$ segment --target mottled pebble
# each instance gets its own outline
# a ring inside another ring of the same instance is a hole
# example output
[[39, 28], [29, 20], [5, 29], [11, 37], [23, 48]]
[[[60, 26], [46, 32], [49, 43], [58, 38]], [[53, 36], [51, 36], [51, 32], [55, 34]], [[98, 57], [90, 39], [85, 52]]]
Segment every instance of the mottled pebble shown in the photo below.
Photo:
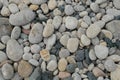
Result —
[[68, 63], [67, 64], [67, 60], [65, 58], [61, 58], [58, 63], [58, 69], [61, 71], [65, 71], [66, 68]]

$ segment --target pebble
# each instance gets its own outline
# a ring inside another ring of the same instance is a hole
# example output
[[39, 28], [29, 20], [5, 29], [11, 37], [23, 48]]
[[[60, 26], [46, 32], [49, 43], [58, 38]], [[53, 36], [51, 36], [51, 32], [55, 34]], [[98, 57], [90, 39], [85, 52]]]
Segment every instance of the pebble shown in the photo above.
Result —
[[69, 39], [68, 40], [67, 45], [67, 49], [71, 52], [73, 53], [74, 52], [77, 50], [79, 44], [79, 40], [76, 38], [71, 38]]
[[49, 0], [48, 3], [48, 7], [51, 11], [52, 10], [57, 6], [57, 1], [55, 0]]
[[21, 77], [27, 77], [32, 73], [33, 69], [32, 65], [27, 62], [28, 61], [21, 60], [19, 63], [18, 68], [18, 72]]
[[35, 44], [33, 44], [30, 49], [31, 49], [31, 52], [35, 54], [39, 53], [39, 52], [41, 49], [39, 45]]
[[97, 80], [104, 80], [104, 78], [102, 77], [98, 77]]
[[115, 62], [119, 62], [120, 60], [120, 56], [115, 54], [112, 55], [108, 57], [108, 59], [113, 60]]
[[80, 39], [81, 37], [81, 36], [85, 34], [86, 30], [87, 29], [85, 29], [81, 27], [80, 27], [77, 32], [77, 35]]
[[95, 67], [95, 69], [94, 67], [92, 71], [93, 73], [96, 77], [102, 76], [105, 76], [106, 74], [101, 70], [97, 67]]
[[68, 63], [67, 64], [67, 60], [65, 58], [61, 58], [58, 62], [58, 67], [59, 71], [65, 71]]
[[41, 69], [44, 73], [46, 70], [47, 65], [46, 64], [44, 60], [42, 63], [41, 61]]
[[9, 10], [6, 6], [3, 6], [1, 10], [1, 15], [6, 17], [10, 15], [10, 11]]
[[1, 50], [5, 49], [5, 45], [0, 42], [0, 50]]
[[66, 17], [65, 21], [65, 25], [67, 29], [73, 30], [73, 29], [77, 28], [78, 22], [78, 21], [75, 17], [71, 17], [70, 16]]
[[30, 53], [24, 53], [22, 57], [24, 60], [28, 60], [32, 59], [32, 54]]
[[73, 73], [75, 71], [76, 65], [74, 64], [68, 64], [66, 68], [66, 71], [70, 73]]
[[61, 49], [59, 52], [59, 57], [62, 58], [68, 57], [70, 54], [70, 52], [66, 49]]
[[62, 22], [62, 17], [60, 16], [55, 16], [53, 19], [53, 23], [52, 24], [54, 25], [55, 29], [58, 29], [60, 26]]
[[92, 72], [87, 72], [88, 79], [91, 80], [97, 80], [97, 79]]
[[5, 53], [2, 51], [0, 51], [0, 62], [2, 62], [6, 60], [7, 60], [7, 56], [6, 53]]
[[48, 5], [46, 3], [42, 3], [44, 4], [41, 4], [41, 8], [44, 13], [47, 14], [49, 12]]
[[30, 9], [35, 11], [40, 7], [38, 5], [30, 5], [29, 9], [30, 7]]
[[107, 1], [108, 0], [96, 0], [95, 3], [100, 4], [101, 4]]
[[113, 5], [118, 9], [120, 9], [120, 4], [119, 6], [120, 2], [119, 0], [113, 0]]
[[24, 53], [29, 53], [30, 51], [30, 47], [29, 46], [25, 46], [24, 49]]
[[91, 24], [89, 28], [88, 26], [88, 29], [86, 31], [86, 35], [90, 38], [94, 38], [98, 35], [101, 30], [100, 27], [96, 26], [98, 25], [93, 24], [92, 25]]
[[16, 26], [24, 25], [28, 24], [30, 22], [35, 18], [35, 14], [32, 10], [28, 9], [24, 9], [19, 12], [15, 14], [11, 14], [9, 18], [9, 22], [13, 25], [18, 25]]
[[17, 80], [17, 79], [21, 80], [23, 78], [21, 77], [20, 76], [18, 73], [15, 73], [13, 78], [10, 80]]
[[53, 46], [56, 42], [56, 35], [54, 34], [50, 36], [47, 41], [46, 48], [46, 49], [51, 50]]
[[93, 24], [99, 25], [98, 26], [101, 28], [105, 27], [105, 22], [101, 20], [97, 21]]
[[19, 9], [17, 5], [13, 3], [12, 3], [8, 5], [8, 7], [11, 13], [15, 14], [16, 13], [20, 10]]
[[71, 76], [71, 74], [67, 72], [59, 72], [58, 77], [62, 79], [66, 78], [70, 76]]
[[120, 72], [120, 65], [117, 65], [117, 66], [116, 70], [110, 73], [110, 76], [111, 80], [120, 80], [120, 74], [119, 76]]
[[7, 63], [3, 65], [1, 69], [3, 77], [5, 78], [3, 79], [11, 79], [14, 75], [14, 70], [12, 66], [13, 65], [11, 65]]
[[85, 49], [76, 51], [75, 58], [75, 60], [79, 62], [84, 60], [85, 58], [85, 54], [84, 50]]
[[76, 63], [78, 68], [81, 69], [85, 68], [84, 67], [83, 63], [82, 62], [78, 62]]
[[90, 45], [91, 41], [90, 40], [87, 36], [83, 34], [81, 37], [81, 41], [83, 45], [87, 46]]
[[31, 64], [35, 66], [39, 66], [39, 62], [38, 61], [34, 59], [30, 59], [29, 62]]
[[68, 62], [72, 64], [75, 64], [76, 62], [74, 58], [74, 56], [68, 56], [67, 59]]
[[10, 39], [7, 43], [6, 51], [8, 58], [14, 61], [19, 61], [21, 58], [23, 54], [23, 49], [21, 45], [19, 45], [19, 44], [16, 40], [12, 39]]
[[65, 7], [64, 11], [66, 15], [72, 15], [74, 12], [74, 8], [70, 5], [65, 5]]
[[33, 54], [33, 59], [38, 60], [40, 59], [40, 54]]
[[44, 3], [48, 1], [46, 0], [31, 0], [29, 1], [33, 4], [39, 5]]
[[113, 34], [108, 30], [103, 29], [102, 31], [101, 29], [102, 34], [103, 32], [104, 34], [107, 38], [112, 39], [113, 38]]
[[114, 19], [114, 16], [109, 14], [105, 15], [102, 17], [102, 19], [105, 23], [110, 21]]
[[88, 24], [86, 22], [82, 21], [81, 23], [81, 27], [84, 28], [88, 28]]
[[111, 72], [116, 70], [117, 66], [114, 62], [115, 61], [109, 59], [105, 61], [104, 65], [107, 71]]
[[48, 37], [52, 35], [54, 31], [54, 25], [50, 23], [46, 24], [46, 25], [43, 31], [43, 37]]
[[72, 76], [74, 80], [81, 80], [81, 76], [77, 73], [73, 73]]
[[85, 9], [86, 8], [82, 5], [78, 5], [80, 4], [74, 6], [74, 8], [75, 11], [84, 11]]
[[34, 24], [31, 30], [29, 35], [29, 39], [30, 43], [38, 43], [42, 41], [42, 37], [43, 25], [39, 23], [35, 23], [37, 24]]
[[99, 5], [96, 3], [92, 3], [91, 2], [90, 7], [92, 10], [92, 11], [97, 12], [99, 12]]
[[60, 38], [60, 42], [63, 46], [67, 46], [67, 43], [70, 37], [68, 36], [70, 35], [65, 34]]
[[94, 49], [95, 49], [95, 53], [97, 57], [97, 58], [101, 59], [105, 59], [108, 55], [109, 50], [108, 49], [106, 46], [100, 45], [96, 45]]
[[89, 58], [92, 60], [96, 60], [97, 59], [95, 53], [96, 52], [92, 49], [90, 49], [89, 54]]
[[98, 37], [96, 37], [91, 40], [91, 41], [93, 45], [98, 45], [100, 42]]
[[50, 59], [50, 54], [48, 50], [44, 49], [40, 51], [41, 58], [46, 61], [49, 61]]
[[14, 27], [11, 33], [11, 38], [14, 39], [18, 39], [21, 33], [21, 28], [16, 26], [17, 27]]
[[9, 42], [10, 37], [7, 35], [1, 37], [1, 42], [5, 44], [7, 44], [8, 40]]
[[50, 71], [54, 71], [57, 67], [57, 62], [55, 60], [51, 60], [47, 65], [47, 69]]
[[115, 9], [107, 9], [106, 13], [114, 16], [119, 16], [120, 12], [119, 10]]

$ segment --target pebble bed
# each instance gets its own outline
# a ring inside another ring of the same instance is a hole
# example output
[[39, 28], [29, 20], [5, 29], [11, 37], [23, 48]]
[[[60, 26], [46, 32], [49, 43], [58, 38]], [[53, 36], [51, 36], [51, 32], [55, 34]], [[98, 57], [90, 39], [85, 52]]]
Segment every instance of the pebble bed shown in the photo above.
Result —
[[120, 80], [120, 0], [0, 0], [0, 80]]

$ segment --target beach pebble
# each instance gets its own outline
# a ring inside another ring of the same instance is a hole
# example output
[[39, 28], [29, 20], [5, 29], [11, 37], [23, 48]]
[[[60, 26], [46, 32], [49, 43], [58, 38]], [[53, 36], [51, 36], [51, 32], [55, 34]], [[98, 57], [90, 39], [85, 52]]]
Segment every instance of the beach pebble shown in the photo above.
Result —
[[57, 1], [55, 0], [49, 0], [48, 3], [48, 7], [51, 11], [52, 10], [57, 6]]
[[36, 54], [39, 53], [40, 49], [41, 49], [39, 45], [35, 44], [33, 44], [30, 49], [31, 49], [31, 52]]
[[90, 40], [87, 36], [83, 34], [81, 37], [81, 41], [83, 45], [87, 46], [90, 45], [91, 41]]
[[10, 15], [10, 10], [5, 6], [3, 6], [1, 10], [1, 15], [4, 16], [5, 16], [5, 17]]
[[61, 58], [58, 63], [58, 69], [61, 71], [65, 71], [66, 68], [68, 63], [67, 64], [67, 60], [65, 58]]
[[92, 3], [91, 2], [90, 7], [94, 12], [99, 12], [99, 5], [96, 3]]
[[31, 0], [29, 1], [33, 4], [41, 5], [40, 4], [47, 2], [47, 0]]
[[41, 4], [41, 8], [42, 10], [45, 14], [48, 13], [49, 9], [48, 10], [48, 6], [45, 2], [44, 4]]
[[100, 45], [96, 45], [94, 49], [95, 51], [95, 55], [96, 53], [97, 58], [101, 59], [105, 59], [108, 55], [109, 50], [108, 49], [106, 46]]
[[68, 40], [67, 45], [67, 49], [71, 52], [73, 53], [74, 52], [77, 50], [79, 44], [79, 40], [76, 38], [71, 38], [69, 39]]
[[58, 77], [62, 79], [69, 77], [71, 74], [67, 72], [59, 72]]
[[1, 37], [1, 42], [5, 44], [7, 44], [8, 40], [9, 42], [10, 37], [7, 35]]
[[62, 17], [60, 16], [55, 16], [53, 19], [53, 23], [52, 24], [54, 25], [55, 29], [58, 29], [60, 26], [62, 22]]
[[70, 54], [70, 52], [66, 49], [61, 49], [59, 52], [59, 57], [62, 58], [68, 57]]
[[24, 53], [22, 57], [24, 61], [25, 60], [29, 60], [32, 59], [32, 54], [30, 53]]
[[14, 27], [11, 33], [11, 38], [14, 39], [18, 39], [21, 33], [21, 28], [16, 26], [17, 27]]
[[65, 34], [60, 38], [60, 42], [63, 46], [67, 46], [68, 38], [69, 40], [69, 35]]
[[120, 4], [120, 0], [113, 0], [113, 2], [114, 6], [118, 9], [120, 9], [120, 5], [118, 4]]
[[71, 30], [72, 30], [76, 28], [77, 28], [78, 22], [78, 20], [74, 17], [72, 17], [68, 16], [67, 18], [66, 16], [65, 23], [66, 28], [70, 29]]
[[47, 65], [47, 69], [50, 71], [54, 71], [57, 67], [57, 62], [55, 60], [51, 60]]
[[65, 5], [65, 10], [64, 11], [66, 15], [72, 15], [74, 12], [74, 8], [70, 5]]
[[20, 10], [19, 9], [17, 5], [13, 3], [12, 3], [8, 5], [8, 7], [11, 13], [15, 14], [16, 13]]
[[29, 62], [31, 64], [35, 66], [38, 66], [39, 64], [39, 62], [38, 61], [34, 59], [30, 59]]
[[44, 49], [40, 51], [41, 58], [46, 61], [49, 61], [50, 59], [50, 54], [48, 50]]
[[19, 45], [19, 44], [16, 40], [12, 39], [10, 39], [7, 43], [6, 51], [8, 58], [14, 61], [19, 61], [22, 57], [23, 53], [23, 49], [21, 45]]
[[7, 56], [6, 53], [5, 53], [2, 51], [0, 51], [0, 62], [2, 62], [6, 60], [7, 60]]

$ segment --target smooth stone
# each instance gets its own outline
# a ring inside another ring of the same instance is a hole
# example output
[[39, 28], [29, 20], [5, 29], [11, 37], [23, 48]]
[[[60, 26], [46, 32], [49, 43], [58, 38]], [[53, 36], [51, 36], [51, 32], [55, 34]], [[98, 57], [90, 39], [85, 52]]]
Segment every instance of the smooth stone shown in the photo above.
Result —
[[69, 39], [68, 40], [67, 45], [67, 49], [71, 52], [73, 53], [74, 52], [77, 50], [79, 44], [79, 40], [76, 38], [71, 38]]
[[55, 0], [49, 0], [48, 3], [48, 7], [51, 11], [52, 10], [57, 6], [57, 1]]
[[81, 80], [81, 76], [77, 73], [74, 73], [72, 74], [73, 80]]
[[53, 19], [53, 23], [52, 24], [54, 25], [55, 29], [58, 29], [60, 26], [62, 22], [62, 17], [60, 16], [55, 16]]
[[45, 72], [46, 70], [47, 65], [46, 64], [44, 60], [41, 64], [41, 68], [42, 72]]
[[14, 75], [14, 77], [10, 80], [21, 80], [23, 78], [16, 72]]
[[14, 39], [18, 39], [21, 33], [21, 28], [16, 26], [17, 27], [14, 27], [11, 33], [11, 38]]
[[78, 20], [74, 17], [72, 17], [68, 16], [67, 18], [66, 16], [65, 23], [66, 28], [70, 29], [71, 30], [72, 30], [76, 28], [77, 28], [78, 22]]
[[105, 59], [108, 55], [108, 53], [109, 51], [107, 47], [102, 45], [96, 45], [94, 49], [95, 49], [95, 53], [98, 58], [101, 59]]
[[83, 21], [88, 25], [92, 24], [91, 23], [91, 18], [87, 15], [83, 17]]
[[7, 60], [7, 55], [2, 51], [0, 51], [0, 62], [2, 62], [6, 60]]
[[32, 59], [32, 54], [30, 53], [24, 53], [22, 57], [24, 61], [25, 60], [29, 60]]
[[95, 24], [101, 28], [103, 28], [105, 26], [105, 22], [101, 20], [97, 21], [93, 24]]
[[3, 65], [1, 71], [2, 69], [2, 74], [5, 79], [11, 79], [12, 78], [14, 74], [14, 70], [12, 66], [13, 65], [11, 65], [7, 63]]
[[49, 61], [50, 59], [50, 54], [48, 50], [46, 49], [44, 49], [40, 51], [41, 58], [45, 61]]
[[52, 35], [54, 31], [54, 25], [50, 23], [47, 23], [43, 31], [43, 37], [48, 37]]
[[117, 65], [113, 62], [115, 61], [109, 59], [105, 61], [104, 65], [106, 70], [110, 72], [115, 71], [117, 67]]
[[41, 8], [43, 12], [43, 13], [47, 14], [49, 12], [48, 5], [46, 3], [42, 3], [44, 4], [41, 4]]
[[102, 21], [106, 22], [105, 23], [110, 21], [114, 19], [114, 16], [109, 14], [106, 15], [105, 14], [102, 18]]
[[89, 29], [86, 30], [86, 35], [90, 38], [95, 38], [99, 33], [101, 31], [100, 27], [99, 27], [95, 24], [91, 24], [93, 25], [89, 25], [91, 26], [87, 28]]
[[19, 12], [15, 14], [11, 14], [9, 18], [9, 20], [10, 24], [19, 26], [27, 24], [32, 21], [35, 17], [35, 14], [32, 10], [28, 9], [24, 9]]
[[61, 49], [59, 52], [59, 57], [62, 58], [68, 57], [70, 54], [70, 52], [66, 49]]
[[24, 53], [29, 53], [30, 51], [30, 47], [29, 46], [25, 46], [24, 49]]
[[101, 4], [107, 1], [108, 0], [96, 0], [95, 3], [100, 4]]
[[0, 13], [1, 13], [1, 15], [6, 17], [10, 15], [10, 10], [5, 6], [3, 6]]
[[102, 77], [98, 77], [97, 80], [106, 80]]
[[51, 50], [51, 49], [56, 42], [56, 35], [54, 34], [48, 38], [46, 46], [46, 49]]
[[68, 63], [75, 64], [76, 64], [76, 62], [74, 58], [76, 56], [68, 56], [67, 59]]
[[107, 9], [106, 12], [108, 14], [115, 16], [119, 16], [120, 15], [120, 11], [119, 10], [110, 8], [111, 9]]
[[75, 60], [79, 62], [84, 60], [85, 58], [85, 54], [84, 50], [85, 49], [76, 51], [75, 58]]
[[27, 62], [28, 61], [21, 60], [19, 63], [18, 68], [18, 72], [21, 77], [27, 77], [32, 73], [33, 69], [32, 65]]
[[32, 4], [32, 6], [31, 4], [29, 8], [32, 10], [36, 11], [39, 7], [38, 5]]
[[57, 67], [57, 62], [55, 60], [51, 60], [47, 65], [47, 69], [50, 71], [54, 71]]
[[41, 48], [38, 44], [33, 44], [30, 49], [31, 49], [31, 52], [35, 54], [40, 53], [38, 52], [42, 49]]
[[108, 30], [103, 29], [102, 31], [101, 29], [102, 34], [103, 32], [104, 34], [107, 38], [112, 39], [113, 38], [113, 34]]
[[86, 8], [82, 5], [77, 4], [77, 5], [74, 6], [75, 11], [84, 11], [85, 9]]
[[96, 60], [97, 59], [95, 53], [96, 52], [92, 49], [90, 49], [89, 54], [89, 58], [92, 60]]
[[16, 40], [12, 39], [10, 39], [7, 43], [6, 51], [8, 58], [14, 61], [19, 61], [22, 57], [23, 53], [23, 49], [21, 45], [19, 45], [19, 44]]
[[101, 42], [100, 41], [98, 37], [96, 37], [91, 40], [91, 41], [93, 45], [97, 45]]
[[33, 59], [38, 60], [40, 59], [40, 54], [33, 54], [32, 58], [33, 56]]
[[70, 38], [69, 35], [65, 34], [60, 38], [60, 42], [63, 46], [67, 46], [68, 39]]
[[[111, 32], [112, 32], [112, 33], [114, 37], [114, 38], [118, 38], [119, 39], [120, 38], [119, 34], [120, 34], [119, 30], [120, 32], [120, 26], [119, 28], [120, 24], [120, 21], [118, 20], [114, 20], [106, 24], [106, 28]], [[113, 27], [114, 25], [114, 29]]]
[[92, 3], [91, 2], [90, 7], [94, 12], [99, 12], [99, 5], [96, 3]]
[[11, 34], [12, 28], [12, 27], [9, 22], [8, 18], [0, 18], [0, 39], [2, 36], [6, 36]]
[[78, 68], [81, 69], [85, 68], [84, 67], [83, 63], [82, 62], [78, 62], [76, 63]]
[[77, 32], [77, 35], [80, 39], [82, 35], [85, 34], [86, 30], [87, 29], [85, 29], [81, 27], [80, 27]]
[[37, 24], [34, 24], [31, 30], [29, 35], [29, 39], [30, 43], [37, 43], [41, 42], [43, 38], [42, 37], [43, 25], [39, 23], [35, 23]]
[[70, 5], [65, 5], [65, 7], [64, 11], [66, 15], [71, 15], [75, 12], [73, 7]]
[[31, 64], [35, 66], [39, 66], [39, 62], [38, 61], [34, 59], [30, 59], [29, 62]]
[[39, 73], [40, 68], [38, 66], [37, 69], [36, 67], [31, 75], [30, 74], [29, 80], [36, 80], [39, 75], [40, 71]]
[[102, 76], [105, 76], [106, 74], [101, 70], [97, 67], [95, 67], [95, 69], [94, 67], [92, 71], [93, 73], [96, 77]]
[[81, 43], [86, 46], [90, 45], [91, 41], [90, 40], [87, 36], [83, 34], [81, 37]]
[[120, 4], [120, 0], [113, 0], [113, 5], [118, 9], [120, 9], [120, 5], [118, 4]]
[[44, 3], [48, 1], [46, 0], [31, 0], [29, 1], [33, 4], [35, 4], [39, 5]]
[[110, 76], [111, 80], [120, 80], [120, 74], [119, 76], [120, 72], [120, 65], [117, 65], [117, 66], [116, 70], [110, 73]]
[[67, 64], [67, 60], [65, 58], [61, 58], [58, 62], [58, 69], [61, 71], [65, 71], [66, 68], [68, 63]]
[[62, 79], [69, 77], [71, 74], [67, 72], [59, 72], [58, 77]]
[[108, 59], [113, 60], [115, 62], [119, 62], [120, 60], [120, 56], [115, 54], [112, 55], [107, 58]]
[[10, 37], [7, 35], [1, 37], [1, 42], [5, 44], [7, 44], [8, 40], [9, 42]]
[[74, 64], [68, 64], [66, 68], [66, 71], [70, 73], [73, 73], [75, 71], [76, 65]]
[[88, 79], [91, 80], [97, 80], [97, 79], [92, 72], [87, 72]]
[[8, 7], [11, 13], [15, 14], [16, 13], [20, 10], [19, 9], [17, 5], [13, 3], [12, 3], [8, 5]]
[[6, 49], [5, 48], [6, 46], [4, 44], [0, 42], [0, 50]]

